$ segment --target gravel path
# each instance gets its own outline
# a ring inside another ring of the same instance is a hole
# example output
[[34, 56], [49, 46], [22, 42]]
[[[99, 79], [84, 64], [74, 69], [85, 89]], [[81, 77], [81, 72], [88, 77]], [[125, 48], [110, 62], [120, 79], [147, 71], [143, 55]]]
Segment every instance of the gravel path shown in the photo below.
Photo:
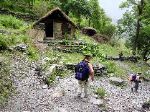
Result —
[[[92, 91], [92, 89], [89, 90], [89, 94], [90, 94], [88, 98], [77, 98], [77, 89], [78, 87], [77, 80], [74, 79], [74, 76], [70, 76], [64, 79], [60, 79], [58, 83], [49, 88], [43, 89], [44, 84], [43, 83], [38, 77], [35, 73], [35, 63], [29, 64], [28, 61], [23, 61], [25, 60], [21, 58], [19, 59], [14, 59], [14, 62], [12, 71], [13, 79], [15, 83], [16, 91], [16, 95], [15, 95], [11, 98], [6, 106], [2, 109], [0, 109], [0, 112], [21, 112], [25, 111], [32, 112], [101, 112], [101, 110], [99, 106], [92, 103], [90, 100], [91, 99], [95, 97]], [[130, 90], [129, 86], [123, 89], [120, 88], [110, 84], [108, 79], [106, 78], [101, 78], [97, 79], [94, 82], [90, 83], [90, 88], [97, 87], [95, 88], [101, 87], [105, 88], [107, 93], [106, 103], [106, 107], [110, 108], [109, 109], [108, 112], [139, 112], [140, 107], [141, 109], [141, 104], [149, 99], [150, 99], [150, 83], [142, 83], [138, 94], [134, 94], [130, 92]]]
[[21, 59], [13, 59], [15, 60], [13, 65], [12, 74], [14, 79], [16, 90], [16, 95], [15, 95], [11, 98], [6, 106], [2, 109], [0, 109], [0, 112], [21, 112], [25, 111], [34, 112], [100, 112], [100, 110], [98, 106], [93, 104], [86, 99], [82, 98], [82, 99], [77, 98], [77, 86], [78, 88], [77, 81], [72, 76], [64, 79], [60, 79], [59, 83], [56, 84], [58, 85], [53, 85], [50, 89], [46, 88], [47, 89], [43, 89], [44, 84], [40, 80], [35, 73], [35, 67], [34, 63], [32, 64], [28, 64], [28, 62], [23, 59], [19, 58]]
[[150, 99], [150, 82], [145, 82], [141, 83], [139, 90], [139, 92], [137, 93], [131, 93], [129, 84], [127, 87], [126, 87], [122, 89], [119, 87], [117, 87], [109, 83], [109, 80], [106, 78], [102, 78], [95, 81], [95, 82], [91, 84], [91, 86], [96, 87], [101, 87], [105, 88], [106, 92], [107, 92], [107, 96], [106, 101], [107, 99], [107, 104], [105, 105], [110, 108], [116, 112], [140, 112], [142, 104]]

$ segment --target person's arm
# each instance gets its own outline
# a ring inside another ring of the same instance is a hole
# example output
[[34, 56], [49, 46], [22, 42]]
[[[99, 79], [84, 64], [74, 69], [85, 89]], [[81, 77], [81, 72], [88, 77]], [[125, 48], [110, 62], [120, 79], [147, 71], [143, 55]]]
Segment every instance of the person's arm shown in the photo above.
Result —
[[94, 81], [94, 72], [92, 64], [88, 63], [89, 68], [90, 72], [91, 80]]

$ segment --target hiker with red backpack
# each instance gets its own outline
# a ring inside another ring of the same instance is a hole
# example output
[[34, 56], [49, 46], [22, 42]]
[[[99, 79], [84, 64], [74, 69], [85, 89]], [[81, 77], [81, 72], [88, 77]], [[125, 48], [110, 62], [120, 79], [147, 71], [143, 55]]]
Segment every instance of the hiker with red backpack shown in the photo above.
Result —
[[140, 78], [141, 73], [136, 73], [138, 74], [131, 74], [129, 78], [129, 80], [131, 84], [131, 92], [138, 92], [139, 84], [140, 82], [141, 84], [141, 76]]
[[90, 55], [85, 55], [84, 59], [79, 63], [77, 65], [75, 68], [75, 77], [78, 81], [79, 87], [79, 92], [78, 97], [81, 97], [82, 91], [84, 87], [84, 97], [87, 98], [87, 95], [88, 81], [90, 75], [92, 81], [94, 81], [94, 72], [92, 64], [90, 62], [92, 58], [92, 56]]

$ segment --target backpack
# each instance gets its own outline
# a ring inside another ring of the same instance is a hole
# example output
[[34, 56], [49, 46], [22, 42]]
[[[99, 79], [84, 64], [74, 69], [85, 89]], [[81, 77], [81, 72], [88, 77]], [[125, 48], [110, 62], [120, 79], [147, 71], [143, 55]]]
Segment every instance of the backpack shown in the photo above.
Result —
[[89, 77], [89, 69], [88, 62], [84, 61], [82, 61], [76, 65], [75, 70], [75, 77], [78, 81], [79, 80], [83, 81], [88, 79]]
[[131, 77], [131, 81], [136, 81], [137, 76], [136, 75], [132, 75]]

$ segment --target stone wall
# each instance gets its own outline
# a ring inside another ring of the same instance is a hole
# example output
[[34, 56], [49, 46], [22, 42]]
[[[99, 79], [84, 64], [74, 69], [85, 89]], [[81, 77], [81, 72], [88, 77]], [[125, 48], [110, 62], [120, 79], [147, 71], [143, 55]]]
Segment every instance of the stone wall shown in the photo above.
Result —
[[124, 57], [126, 56], [118, 57], [120, 56], [116, 57], [108, 56], [105, 58], [108, 60], [121, 61], [130, 61], [135, 63], [139, 61], [138, 60], [140, 59], [140, 57], [136, 56], [128, 56]]
[[[94, 71], [95, 75], [99, 76], [106, 75], [107, 75], [107, 69], [104, 65], [100, 64], [93, 64]], [[67, 69], [72, 70], [74, 71], [77, 64], [66, 64], [65, 67], [66, 65]]]
[[13, 12], [5, 9], [0, 8], [0, 14], [3, 14], [10, 15], [14, 16], [18, 18], [21, 18], [27, 21], [31, 21], [38, 20], [38, 17], [37, 16], [32, 14], [33, 15], [29, 14], [25, 14]]
[[27, 31], [27, 34], [35, 41], [33, 42], [38, 41], [43, 41], [44, 37], [45, 37], [45, 33], [44, 30], [36, 29], [31, 29]]

